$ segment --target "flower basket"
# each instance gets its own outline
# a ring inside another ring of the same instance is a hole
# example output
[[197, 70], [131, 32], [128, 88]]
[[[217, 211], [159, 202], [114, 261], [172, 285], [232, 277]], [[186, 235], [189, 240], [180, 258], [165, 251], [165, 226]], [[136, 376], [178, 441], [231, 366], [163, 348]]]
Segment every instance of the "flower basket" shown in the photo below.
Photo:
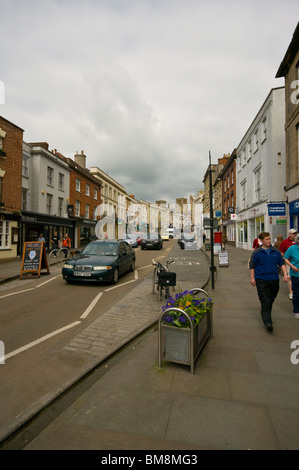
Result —
[[[191, 373], [194, 374], [194, 364], [207, 340], [211, 336], [213, 331], [212, 312], [212, 302], [207, 293], [202, 289], [197, 288], [176, 295], [176, 299], [170, 298], [159, 320], [159, 368], [162, 368], [162, 360], [191, 366]], [[208, 298], [199, 300], [194, 296], [202, 292]], [[182, 308], [175, 307], [180, 304]]]

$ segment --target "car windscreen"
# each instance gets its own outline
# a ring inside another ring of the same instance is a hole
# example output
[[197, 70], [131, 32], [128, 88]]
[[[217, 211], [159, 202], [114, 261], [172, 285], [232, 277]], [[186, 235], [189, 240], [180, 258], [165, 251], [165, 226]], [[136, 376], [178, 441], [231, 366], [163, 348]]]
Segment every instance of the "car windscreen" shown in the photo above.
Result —
[[89, 244], [83, 249], [82, 254], [88, 255], [109, 256], [117, 256], [119, 251], [118, 244], [114, 243], [106, 243], [108, 242], [101, 243], [97, 242], [93, 242]]
[[148, 233], [146, 238], [151, 240], [156, 239], [160, 238], [159, 237], [158, 233]]
[[194, 240], [195, 238], [194, 234], [188, 234], [184, 233], [183, 235], [183, 239], [188, 240]]

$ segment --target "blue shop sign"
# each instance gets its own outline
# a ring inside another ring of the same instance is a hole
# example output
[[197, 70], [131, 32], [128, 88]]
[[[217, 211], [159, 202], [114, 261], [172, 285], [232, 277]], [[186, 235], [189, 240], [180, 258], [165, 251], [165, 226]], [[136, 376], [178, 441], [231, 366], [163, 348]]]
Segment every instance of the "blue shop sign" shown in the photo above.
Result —
[[285, 216], [286, 214], [286, 210], [285, 203], [272, 203], [268, 204], [268, 215], [271, 216]]
[[299, 214], [299, 199], [295, 200], [289, 203], [289, 211], [290, 215], [294, 215]]

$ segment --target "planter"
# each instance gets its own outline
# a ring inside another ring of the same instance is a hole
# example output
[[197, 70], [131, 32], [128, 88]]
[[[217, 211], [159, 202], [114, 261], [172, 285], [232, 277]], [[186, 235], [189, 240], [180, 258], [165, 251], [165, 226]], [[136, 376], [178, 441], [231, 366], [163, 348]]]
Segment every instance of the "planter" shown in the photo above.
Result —
[[[159, 368], [162, 368], [162, 360], [188, 365], [191, 367], [191, 373], [194, 374], [194, 364], [206, 342], [213, 332], [212, 311], [209, 311], [205, 313], [198, 324], [194, 324], [188, 314], [179, 308], [169, 308], [163, 312], [159, 320]], [[190, 327], [186, 328], [180, 328], [163, 324], [163, 317], [173, 310], [183, 315], [188, 319]], [[210, 296], [202, 289], [192, 289], [195, 294], [202, 293], [208, 297]]]

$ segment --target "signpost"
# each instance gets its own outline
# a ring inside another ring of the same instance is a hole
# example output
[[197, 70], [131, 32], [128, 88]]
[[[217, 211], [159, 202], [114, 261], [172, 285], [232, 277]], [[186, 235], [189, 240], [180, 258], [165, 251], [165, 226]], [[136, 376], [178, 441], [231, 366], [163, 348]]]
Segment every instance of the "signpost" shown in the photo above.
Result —
[[24, 242], [21, 270], [20, 279], [31, 277], [40, 277], [41, 269], [45, 269], [48, 271], [43, 274], [50, 274], [47, 258], [45, 244], [41, 241], [34, 242]]

